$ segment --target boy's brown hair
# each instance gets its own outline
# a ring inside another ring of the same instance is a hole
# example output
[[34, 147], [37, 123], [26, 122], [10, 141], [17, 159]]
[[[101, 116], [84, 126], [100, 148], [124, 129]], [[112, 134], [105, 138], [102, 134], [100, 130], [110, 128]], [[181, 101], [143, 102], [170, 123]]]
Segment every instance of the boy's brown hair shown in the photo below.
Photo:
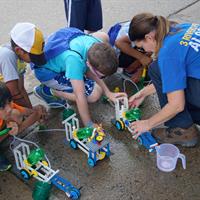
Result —
[[88, 60], [89, 62], [92, 66], [93, 67], [103, 74], [107, 76], [111, 75], [117, 71], [118, 64], [118, 60], [116, 54], [114, 50], [109, 44], [103, 43], [96, 43], [92, 45], [88, 51]]

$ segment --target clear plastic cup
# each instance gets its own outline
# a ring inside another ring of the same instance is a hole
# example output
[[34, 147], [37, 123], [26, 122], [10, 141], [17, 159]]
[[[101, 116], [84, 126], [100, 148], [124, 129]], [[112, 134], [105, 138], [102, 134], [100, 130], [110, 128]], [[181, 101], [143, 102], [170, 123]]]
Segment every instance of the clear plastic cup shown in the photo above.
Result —
[[157, 158], [157, 166], [160, 170], [165, 172], [169, 172], [173, 171], [176, 167], [177, 160], [179, 157], [182, 161], [182, 165], [185, 170], [186, 168], [186, 160], [185, 155], [181, 154], [179, 150], [175, 145], [171, 144], [161, 144], [160, 146], [156, 146]]

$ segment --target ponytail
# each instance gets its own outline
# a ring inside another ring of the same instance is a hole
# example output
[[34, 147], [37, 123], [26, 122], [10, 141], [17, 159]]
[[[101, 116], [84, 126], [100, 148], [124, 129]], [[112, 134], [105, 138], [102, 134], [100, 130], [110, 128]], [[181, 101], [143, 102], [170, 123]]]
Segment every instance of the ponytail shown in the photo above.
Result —
[[162, 43], [165, 37], [170, 31], [170, 23], [171, 25], [170, 21], [165, 18], [166, 17], [160, 16], [155, 16], [156, 19], [157, 17], [157, 26], [155, 27], [156, 29], [155, 28], [156, 32], [155, 39], [157, 43], [156, 49], [155, 51], [155, 55], [157, 58], [157, 55], [159, 51], [159, 50], [162, 46]]

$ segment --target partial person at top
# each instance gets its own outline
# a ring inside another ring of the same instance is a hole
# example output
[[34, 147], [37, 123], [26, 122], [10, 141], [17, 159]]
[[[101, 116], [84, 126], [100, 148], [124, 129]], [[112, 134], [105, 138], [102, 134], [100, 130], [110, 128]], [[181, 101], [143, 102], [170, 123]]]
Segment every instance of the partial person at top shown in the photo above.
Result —
[[86, 33], [90, 33], [95, 32], [101, 29], [102, 29], [103, 23], [102, 11], [101, 0], [64, 0], [65, 10], [65, 11], [67, 22], [68, 27], [74, 27], [86, 32]]
[[128, 34], [130, 24], [130, 20], [125, 22], [120, 22], [115, 24], [109, 29], [108, 33], [109, 37], [109, 41], [115, 50], [119, 61], [119, 67], [123, 69], [123, 73], [129, 77], [132, 81], [136, 83], [140, 81], [143, 73], [143, 70], [148, 70], [148, 66], [152, 61], [151, 54], [146, 53], [143, 48], [137, 48], [137, 46], [133, 43], [135, 42], [130, 41]]

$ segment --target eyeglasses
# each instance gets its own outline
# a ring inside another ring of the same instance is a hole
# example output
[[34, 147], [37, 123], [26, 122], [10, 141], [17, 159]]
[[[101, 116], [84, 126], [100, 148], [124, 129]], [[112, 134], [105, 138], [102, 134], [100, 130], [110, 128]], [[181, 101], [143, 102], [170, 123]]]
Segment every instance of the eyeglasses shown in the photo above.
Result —
[[107, 76], [103, 74], [97, 70], [93, 67], [92, 66], [93, 71], [98, 78], [101, 79], [103, 79]]

